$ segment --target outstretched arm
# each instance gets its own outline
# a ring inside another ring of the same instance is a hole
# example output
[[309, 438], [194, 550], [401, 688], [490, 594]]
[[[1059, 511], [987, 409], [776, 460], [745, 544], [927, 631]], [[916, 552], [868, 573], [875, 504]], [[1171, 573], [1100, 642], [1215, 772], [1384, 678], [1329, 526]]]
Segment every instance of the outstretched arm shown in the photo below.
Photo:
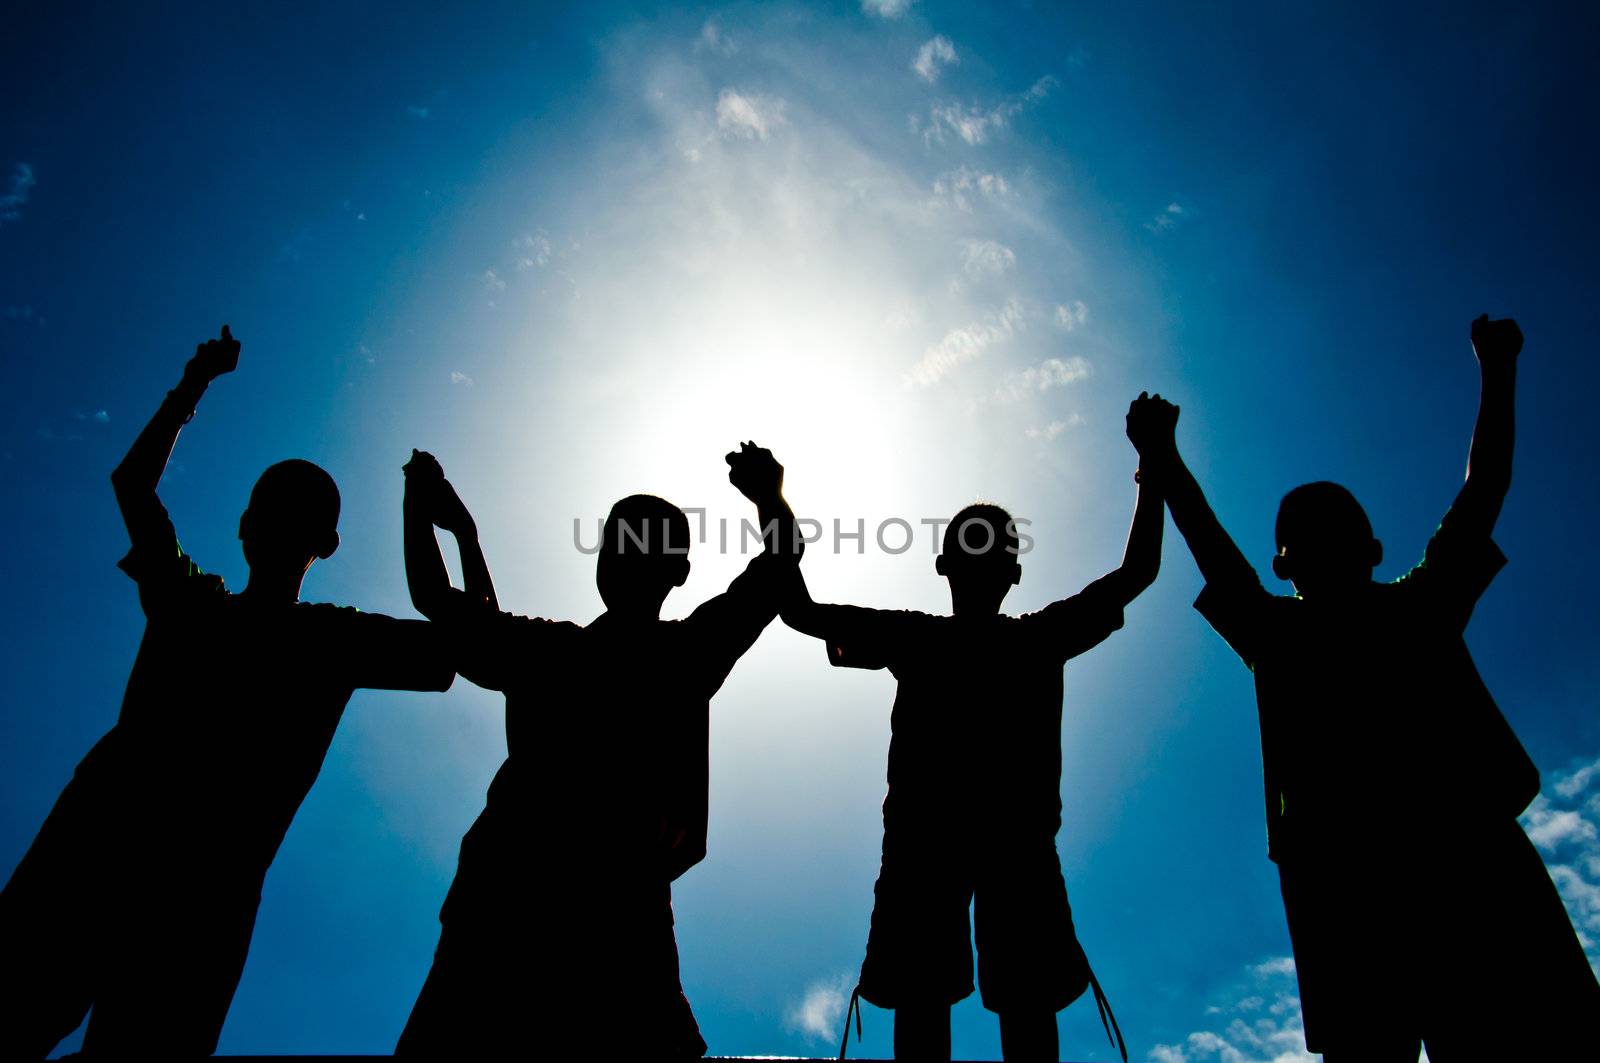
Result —
[[[171, 390], [111, 476], [114, 492], [134, 546], [138, 547], [150, 531], [151, 517], [160, 515], [157, 487], [181, 429], [192, 416], [209, 382], [237, 367], [240, 345], [232, 336], [228, 325], [223, 325], [220, 337], [198, 345], [177, 386]], [[163, 519], [157, 528], [166, 526]]]
[[1175, 429], [1179, 408], [1158, 396], [1145, 400], [1151, 404], [1148, 430], [1134, 441], [1141, 458], [1140, 481], [1153, 480], [1159, 487], [1176, 526], [1188, 545], [1202, 575], [1208, 584], [1216, 586], [1259, 585], [1259, 577], [1215, 516], [1200, 486], [1184, 463], [1175, 442]]
[[1467, 478], [1451, 509], [1451, 519], [1470, 534], [1490, 536], [1500, 513], [1511, 482], [1514, 436], [1514, 402], [1517, 359], [1523, 344], [1523, 336], [1514, 319], [1492, 321], [1484, 314], [1472, 323], [1471, 340], [1480, 366], [1481, 378], [1480, 402], [1469, 454]]
[[[485, 605], [493, 611], [499, 608], [490, 572], [478, 541], [475, 523], [451, 484], [444, 477], [442, 468], [431, 454], [414, 450], [412, 460], [405, 465], [406, 485], [403, 504], [405, 557], [408, 585], [414, 606], [427, 618], [438, 621], [454, 620], [454, 610], [461, 605]], [[464, 592], [451, 588], [448, 573], [434, 531], [435, 525], [453, 534], [457, 540], [466, 588]]]

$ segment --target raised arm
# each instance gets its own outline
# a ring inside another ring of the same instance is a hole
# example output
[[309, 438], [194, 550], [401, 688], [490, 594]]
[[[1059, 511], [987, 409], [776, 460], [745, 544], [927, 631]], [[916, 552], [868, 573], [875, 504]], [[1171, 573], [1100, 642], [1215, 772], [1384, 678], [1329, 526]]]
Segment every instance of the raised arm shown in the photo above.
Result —
[[[1121, 605], [1126, 606], [1153, 583], [1159, 571], [1165, 519], [1160, 476], [1139, 476], [1135, 509], [1121, 565], [1099, 582]], [[1128, 438], [1141, 453], [1164, 433], [1169, 435], [1177, 410], [1158, 396], [1152, 398], [1142, 393], [1130, 406], [1126, 421]]]
[[756, 505], [768, 554], [798, 561], [803, 552], [793, 512], [782, 493], [784, 470], [769, 451], [750, 441], [741, 444], [739, 450], [726, 455], [730, 481], [745, 497]]
[[114, 493], [134, 547], [139, 547], [152, 530], [152, 517], [158, 518], [154, 527], [158, 533], [166, 526], [157, 495], [157, 488], [180, 431], [192, 416], [209, 382], [237, 367], [240, 345], [232, 336], [228, 325], [223, 325], [220, 337], [198, 345], [177, 386], [171, 390], [111, 475]]
[[[1158, 485], [1176, 526], [1188, 545], [1202, 575], [1210, 586], [1259, 585], [1259, 577], [1216, 517], [1197, 482], [1182, 460], [1175, 441], [1175, 431], [1179, 407], [1156, 396], [1140, 396], [1149, 404], [1148, 430], [1133, 440], [1140, 455], [1140, 484], [1151, 481]], [[1134, 430], [1130, 412], [1130, 433]]]
[[1517, 359], [1523, 345], [1523, 336], [1514, 319], [1491, 321], [1485, 313], [1472, 323], [1471, 340], [1480, 367], [1481, 387], [1479, 407], [1470, 449], [1466, 481], [1451, 508], [1450, 517], [1464, 531], [1486, 537], [1492, 533], [1510, 486], [1514, 443], [1514, 404]]
[[[477, 537], [475, 522], [450, 483], [444, 477], [442, 468], [431, 454], [414, 450], [412, 458], [405, 467], [406, 485], [403, 504], [405, 557], [408, 586], [415, 608], [431, 620], [447, 622], [456, 618], [457, 609], [482, 606], [498, 611], [498, 601], [489, 571]], [[466, 588], [460, 592], [451, 587], [448, 573], [434, 531], [435, 525], [453, 534], [457, 541]]]

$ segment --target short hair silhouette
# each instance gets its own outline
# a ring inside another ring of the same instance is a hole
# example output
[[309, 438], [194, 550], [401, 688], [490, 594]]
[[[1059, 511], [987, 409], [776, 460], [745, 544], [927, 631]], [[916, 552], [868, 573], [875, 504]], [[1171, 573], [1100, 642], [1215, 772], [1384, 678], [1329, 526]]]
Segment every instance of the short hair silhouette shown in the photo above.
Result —
[[247, 561], [253, 565], [267, 556], [306, 555], [324, 558], [331, 556], [338, 544], [337, 526], [341, 505], [340, 493], [332, 476], [318, 465], [303, 459], [288, 459], [269, 466], [255, 482], [245, 513], [241, 516], [239, 537], [244, 544]]
[[686, 516], [680, 508], [659, 496], [644, 494], [626, 496], [613, 505], [603, 526], [602, 549], [607, 552], [622, 553], [641, 550], [646, 554], [687, 554], [691, 540], [690, 527]]
[[954, 516], [944, 532], [942, 550], [947, 554], [959, 552], [974, 557], [1002, 551], [1014, 557], [1019, 552], [1019, 540], [1014, 519], [1008, 511], [994, 503], [978, 502], [963, 508]]

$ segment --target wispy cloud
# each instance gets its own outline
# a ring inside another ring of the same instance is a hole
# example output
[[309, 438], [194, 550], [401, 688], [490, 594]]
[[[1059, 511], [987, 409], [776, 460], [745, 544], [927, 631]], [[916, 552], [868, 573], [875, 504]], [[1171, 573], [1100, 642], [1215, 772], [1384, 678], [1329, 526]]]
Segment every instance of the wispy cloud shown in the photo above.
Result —
[[1316, 1063], [1317, 1058], [1305, 1051], [1303, 1023], [1292, 957], [1279, 957], [1251, 967], [1242, 983], [1230, 997], [1230, 1003], [1208, 1007], [1205, 1014], [1214, 1018], [1211, 1028], [1196, 1030], [1177, 1043], [1155, 1045], [1147, 1055], [1148, 1063], [1197, 1063], [1214, 1060], [1224, 1063]]
[[485, 270], [483, 276], [484, 285], [490, 292], [504, 292], [507, 286], [506, 281], [498, 275], [497, 271], [492, 268]]
[[1057, 438], [1069, 428], [1083, 423], [1082, 417], [1076, 413], [1063, 420], [1055, 420], [1041, 427], [1031, 426], [1024, 430], [1024, 434], [1027, 438], [1043, 442], [1050, 442]]
[[1004, 402], [1017, 401], [1026, 396], [1077, 383], [1091, 376], [1093, 372], [1092, 364], [1080, 355], [1065, 359], [1051, 358], [1011, 375], [996, 393], [996, 400]]
[[936, 82], [942, 65], [959, 65], [959, 59], [951, 41], [942, 35], [937, 35], [923, 44], [919, 49], [911, 65], [919, 77], [930, 84]]
[[1556, 777], [1520, 818], [1529, 838], [1545, 855], [1547, 868], [1559, 892], [1592, 967], [1600, 974], [1600, 757]]
[[1182, 205], [1175, 201], [1170, 203], [1143, 226], [1151, 232], [1162, 232], [1172, 229], [1185, 220], [1188, 212]]
[[743, 94], [732, 89], [722, 89], [716, 105], [717, 128], [724, 137], [766, 140], [776, 128], [786, 123], [784, 100], [767, 96]]
[[1012, 337], [1023, 324], [1023, 309], [1019, 300], [1011, 299], [1003, 308], [980, 321], [950, 330], [936, 343], [928, 347], [919, 361], [906, 376], [907, 383], [925, 387], [937, 383], [958, 366], [980, 356], [987, 349]]
[[28, 201], [36, 180], [33, 168], [29, 163], [19, 161], [6, 183], [6, 191], [0, 195], [0, 223], [19, 220], [21, 216], [21, 209]]
[[818, 980], [809, 985], [799, 1001], [791, 1005], [786, 1012], [785, 1020], [788, 1030], [803, 1033], [817, 1040], [830, 1040], [838, 1036], [855, 977], [847, 973], [830, 978]]
[[969, 240], [962, 241], [962, 257], [963, 269], [971, 278], [1003, 274], [1016, 266], [1016, 254], [1009, 248], [993, 240]]
[[887, 19], [896, 19], [902, 16], [908, 11], [914, 0], [861, 0], [861, 10], [868, 14]]
[[696, 49], [723, 55], [733, 55], [738, 49], [736, 42], [726, 35], [715, 19], [709, 19], [703, 24], [695, 45]]
[[513, 244], [516, 255], [516, 267], [519, 271], [534, 268], [543, 268], [550, 262], [553, 252], [553, 246], [544, 230], [540, 229], [534, 233], [521, 235]]
[[474, 379], [465, 373], [458, 371], [453, 371], [449, 374], [452, 385], [466, 386], [470, 387], [475, 383]]
[[1055, 309], [1054, 320], [1058, 327], [1070, 332], [1082, 327], [1088, 323], [1089, 309], [1085, 303], [1076, 300], [1069, 303], [1058, 304]]
[[927, 143], [943, 142], [950, 135], [956, 136], [969, 145], [977, 146], [985, 143], [998, 132], [1008, 127], [1012, 119], [1030, 105], [1046, 98], [1058, 82], [1053, 75], [1045, 75], [1039, 79], [1026, 91], [1006, 99], [999, 104], [989, 108], [954, 104], [936, 105], [930, 109], [930, 121], [923, 134]]
[[935, 199], [965, 212], [972, 211], [974, 202], [979, 199], [992, 200], [1003, 200], [1010, 196], [1011, 188], [1005, 178], [997, 173], [990, 173], [963, 166], [941, 174], [935, 178], [932, 191]]
[[411, 117], [418, 120], [426, 120], [430, 114], [430, 108], [425, 106], [411, 105], [406, 107], [406, 113]]

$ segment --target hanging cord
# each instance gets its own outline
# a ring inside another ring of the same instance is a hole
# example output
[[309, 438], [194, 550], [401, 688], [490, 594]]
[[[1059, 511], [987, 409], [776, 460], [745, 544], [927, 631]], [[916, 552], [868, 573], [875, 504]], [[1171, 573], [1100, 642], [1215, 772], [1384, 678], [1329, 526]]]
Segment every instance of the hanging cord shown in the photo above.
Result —
[[854, 1013], [858, 1046], [862, 1038], [861, 1017], [859, 1000], [860, 996], [859, 982], [853, 990], [846, 1010], [844, 1031], [838, 1059], [844, 1060], [850, 1031], [851, 1014]]
[[[1102, 1023], [1110, 1042], [1119, 1049], [1123, 1063], [1127, 1063], [1128, 1057], [1127, 1050], [1120, 1027], [1113, 1013], [1109, 1002], [1092, 970], [1089, 966], [1085, 955], [1085, 967]], [[1113, 1040], [1113, 1030], [1116, 1034]]]

